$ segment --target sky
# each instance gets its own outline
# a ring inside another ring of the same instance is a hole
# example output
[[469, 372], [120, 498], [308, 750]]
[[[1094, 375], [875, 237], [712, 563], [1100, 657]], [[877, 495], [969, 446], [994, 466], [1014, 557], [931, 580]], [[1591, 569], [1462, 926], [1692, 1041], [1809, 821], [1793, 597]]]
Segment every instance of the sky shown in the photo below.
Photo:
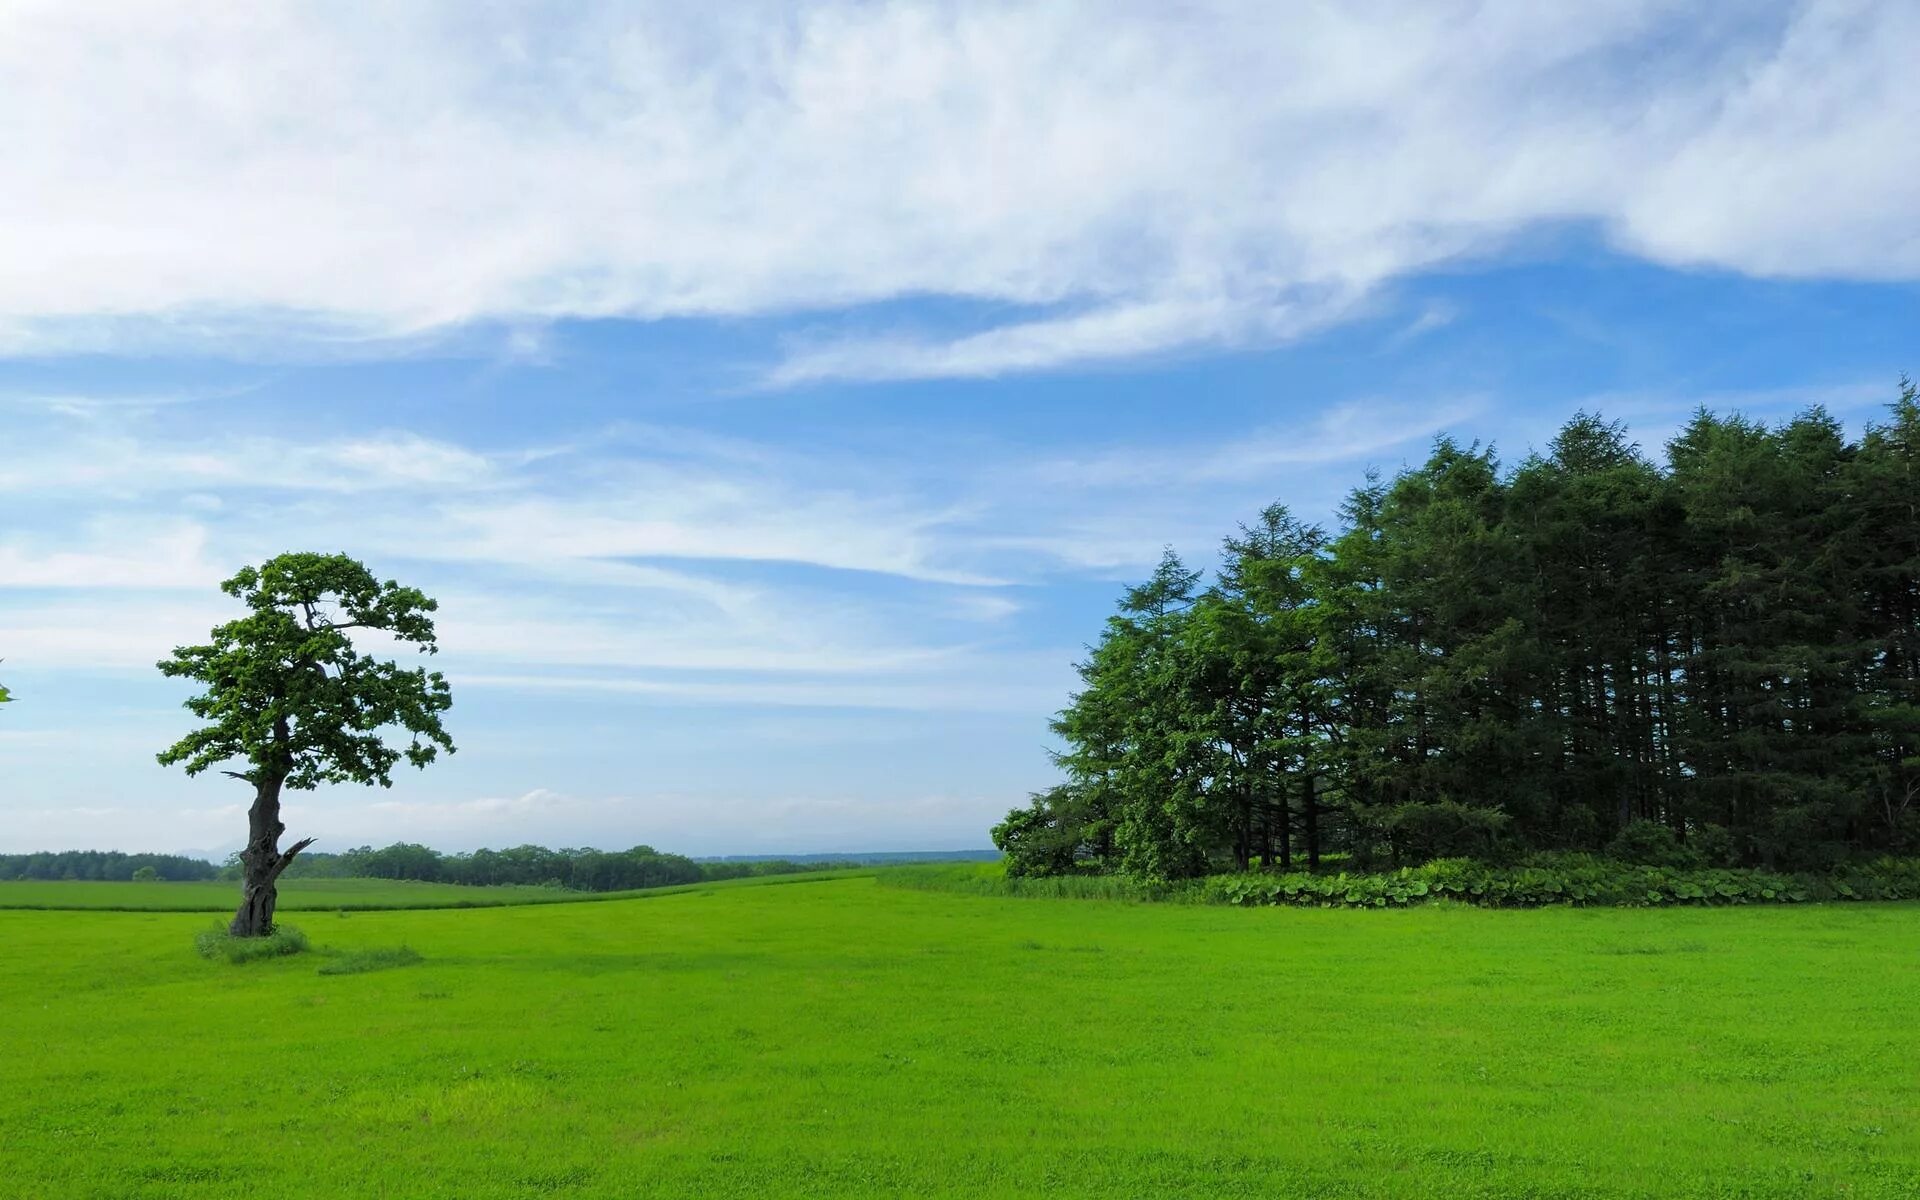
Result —
[[992, 822], [1055, 779], [1047, 723], [1117, 596], [1171, 546], [1200, 566], [1267, 502], [1325, 521], [1364, 473], [1420, 461], [1437, 434], [1492, 443], [1515, 462], [1581, 409], [1625, 421], [1650, 453], [1699, 405], [1777, 419], [1819, 403], [1857, 431], [1920, 365], [1920, 101], [1910, 70], [1920, 7], [1904, 0], [1725, 5], [1675, 2], [948, 3], [83, 5], [13, 0], [0, 16], [0, 677], [17, 697], [0, 715], [0, 852], [83, 847], [224, 854], [244, 840], [245, 784], [158, 767], [153, 756], [193, 724], [154, 662], [237, 613], [218, 581], [283, 550], [343, 551], [436, 597], [456, 756], [378, 788], [291, 795], [284, 820], [325, 850], [411, 839], [449, 850], [530, 842], [714, 854], [986, 847]]

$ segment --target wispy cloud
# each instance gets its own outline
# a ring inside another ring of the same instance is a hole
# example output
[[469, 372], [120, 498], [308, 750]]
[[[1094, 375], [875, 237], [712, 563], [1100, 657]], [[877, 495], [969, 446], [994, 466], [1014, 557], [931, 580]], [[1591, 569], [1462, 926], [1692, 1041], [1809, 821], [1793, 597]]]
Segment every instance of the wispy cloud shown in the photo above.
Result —
[[40, 453], [15, 457], [0, 464], [0, 493], [178, 493], [211, 489], [247, 491], [347, 493], [446, 486], [473, 489], [486, 483], [496, 466], [486, 455], [417, 435], [391, 432], [318, 442], [288, 437], [222, 437], [169, 441], [117, 431], [89, 431], [75, 437], [44, 433]]
[[1197, 348], [1271, 343], [1339, 319], [1384, 284], [1460, 256], [1493, 253], [1540, 224], [1582, 223], [1649, 259], [1767, 275], [1910, 279], [1920, 274], [1920, 92], [1907, 84], [1906, 49], [1920, 39], [1920, 9], [1899, 0], [1826, 0], [1757, 10], [1663, 0], [1603, 0], [1570, 8], [1514, 2], [1328, 6], [897, 3], [476, 7], [447, 0], [390, 12], [340, 6], [179, 4], [131, 9], [27, 2], [0, 13], [0, 121], [15, 132], [0, 170], [0, 354], [198, 349], [232, 356], [388, 354], [491, 323], [508, 357], [540, 360], [542, 323], [564, 317], [690, 317], [834, 312], [901, 298], [943, 295], [1023, 313], [1004, 322], [799, 342], [767, 371], [773, 384], [999, 374]]
[[1039, 463], [1031, 469], [1048, 484], [1104, 488], [1137, 488], [1146, 484], [1195, 486], [1270, 477], [1279, 468], [1366, 464], [1391, 451], [1396, 458], [1409, 449], [1419, 451], [1428, 440], [1481, 414], [1489, 406], [1486, 398], [1466, 396], [1414, 402], [1385, 398], [1343, 401], [1327, 407], [1314, 417], [1298, 421], [1296, 427], [1267, 427], [1224, 442], [1212, 441], [1185, 446], [1129, 447]]
[[946, 340], [923, 337], [854, 338], [809, 345], [798, 343], [766, 377], [768, 386], [781, 387], [827, 380], [880, 381], [931, 378], [979, 378], [1147, 355], [1161, 352], [1279, 341], [1333, 321], [1349, 306], [1322, 295], [1308, 302], [1284, 303], [1271, 296], [1254, 303], [1240, 303], [1226, 296], [1165, 297], [1111, 305], [1076, 314], [1006, 326]]

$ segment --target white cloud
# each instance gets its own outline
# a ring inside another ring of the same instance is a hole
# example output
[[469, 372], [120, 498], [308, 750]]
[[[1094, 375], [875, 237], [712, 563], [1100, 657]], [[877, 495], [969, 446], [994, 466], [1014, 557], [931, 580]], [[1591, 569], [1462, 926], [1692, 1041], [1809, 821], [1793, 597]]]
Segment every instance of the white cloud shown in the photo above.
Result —
[[202, 643], [211, 628], [240, 614], [217, 594], [196, 602], [162, 600], [136, 590], [25, 604], [8, 600], [0, 614], [0, 644], [6, 647], [9, 664], [16, 669], [91, 668], [145, 672], [178, 645]]
[[1479, 415], [1488, 405], [1473, 396], [1410, 402], [1379, 398], [1337, 403], [1292, 428], [1271, 427], [1223, 442], [1210, 442], [1180, 447], [1131, 447], [1100, 453], [1039, 463], [1031, 469], [1044, 484], [1132, 490], [1148, 483], [1194, 486], [1271, 477], [1277, 469], [1368, 463], [1389, 452], [1421, 451], [1428, 440]]
[[525, 691], [615, 694], [691, 704], [761, 707], [881, 709], [930, 712], [1045, 713], [1057, 708], [1071, 686], [1071, 651], [1046, 654], [1042, 660], [977, 656], [965, 671], [927, 672], [901, 682], [882, 678], [848, 681], [766, 678], [731, 680], [687, 680], [630, 676], [588, 676], [551, 673], [518, 675], [477, 673], [460, 675], [455, 682], [467, 686]]
[[1704, 120], [1627, 195], [1616, 222], [1627, 246], [1661, 261], [1731, 267], [1754, 274], [1788, 276], [1821, 273], [1868, 279], [1913, 279], [1920, 271], [1920, 94], [1911, 84], [1911, 53], [1920, 40], [1920, 5], [1827, 0], [1805, 5], [1772, 54], [1751, 64], [1712, 95]]
[[981, 302], [1006, 320], [797, 344], [772, 381], [986, 375], [1175, 350], [1272, 342], [1340, 317], [1384, 283], [1456, 256], [1489, 252], [1542, 223], [1586, 222], [1654, 260], [1767, 274], [1912, 279], [1920, 269], [1920, 100], [1903, 58], [1920, 36], [1920, 11], [1901, 0], [1818, 0], [1786, 10], [1646, 0], [1544, 6], [1525, 0], [1345, 6], [863, 3], [477, 7], [452, 0], [403, 8], [201, 3], [109, 8], [28, 0], [0, 12], [0, 126], [11, 130], [0, 176], [0, 352], [194, 347], [238, 354], [297, 343], [310, 355], [387, 353], [480, 320], [505, 323], [508, 357], [540, 358], [539, 324], [555, 317], [791, 314], [933, 295]]
[[1250, 303], [1206, 296], [1115, 304], [1078, 314], [1005, 326], [945, 341], [919, 337], [838, 340], [814, 346], [798, 345], [766, 378], [768, 386], [779, 387], [833, 379], [875, 381], [925, 378], [990, 377], [1078, 362], [1107, 360], [1196, 347], [1279, 340], [1335, 318], [1347, 306], [1323, 297], [1311, 304], [1289, 304], [1267, 296]]
[[[399, 575], [441, 599], [439, 629], [447, 670], [727, 672], [741, 701], [757, 695], [755, 683], [793, 675], [914, 680], [917, 706], [978, 636], [958, 624], [1002, 609], [992, 601], [964, 598], [993, 581], [951, 564], [958, 552], [943, 533], [949, 505], [858, 485], [853, 474], [812, 458], [721, 439], [628, 428], [559, 449], [485, 453], [408, 434], [334, 442], [251, 437], [168, 437], [136, 426], [107, 438], [89, 424], [54, 424], [35, 453], [0, 475], [22, 529], [0, 533], [0, 644], [19, 670], [75, 667], [144, 673], [175, 645], [203, 640], [208, 628], [239, 613], [214, 587], [238, 566], [290, 548], [347, 549], [383, 575]], [[745, 579], [713, 568], [742, 562], [795, 564], [814, 569], [796, 579], [773, 578], [758, 564]], [[891, 577], [905, 597], [885, 600], [838, 571]], [[277, 465], [235, 471], [235, 461]]]
[[484, 455], [413, 434], [388, 432], [330, 441], [264, 437], [233, 437], [189, 443], [161, 441], [127, 432], [88, 431], [76, 436], [44, 435], [37, 452], [0, 462], [0, 493], [171, 493], [223, 487], [248, 490], [347, 493], [446, 486], [475, 487], [485, 483], [497, 466]]
[[987, 845], [983, 827], [1006, 809], [1006, 797], [915, 794], [878, 799], [859, 795], [760, 793], [751, 796], [706, 792], [666, 792], [582, 796], [538, 788], [518, 795], [439, 800], [387, 800], [289, 811], [288, 822], [319, 830], [332, 846], [424, 839], [444, 849], [486, 845], [499, 847], [530, 841], [553, 845], [591, 844], [618, 850], [639, 842], [693, 854], [749, 850], [774, 853], [874, 849], [976, 849]]
[[209, 533], [204, 526], [187, 520], [95, 519], [84, 534], [85, 549], [70, 549], [70, 539], [30, 538], [17, 534], [0, 537], [0, 588], [142, 588], [147, 589], [210, 588], [225, 575], [208, 561]]

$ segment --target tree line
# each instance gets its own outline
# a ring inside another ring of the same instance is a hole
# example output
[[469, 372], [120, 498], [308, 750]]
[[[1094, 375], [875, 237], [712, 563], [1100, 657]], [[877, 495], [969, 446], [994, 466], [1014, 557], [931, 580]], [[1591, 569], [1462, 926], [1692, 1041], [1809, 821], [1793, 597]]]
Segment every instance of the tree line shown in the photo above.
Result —
[[0, 854], [0, 881], [35, 880], [132, 881], [143, 869], [152, 871], [155, 878], [170, 881], [194, 881], [215, 879], [220, 872], [214, 864], [199, 859], [176, 855], [137, 853], [133, 854], [111, 851], [66, 851], [20, 854]]
[[[803, 862], [781, 859], [705, 862], [641, 845], [618, 853], [588, 848], [551, 849], [530, 845], [465, 853], [442, 853], [420, 844], [397, 843], [381, 848], [362, 846], [336, 853], [308, 851], [289, 865], [282, 878], [370, 878], [440, 882], [476, 886], [509, 884], [559, 887], [584, 891], [617, 891], [827, 869], [836, 864]], [[151, 878], [167, 881], [239, 880], [245, 869], [237, 853], [223, 866], [189, 856], [101, 851], [64, 851], [0, 855], [0, 881], [28, 880], [126, 881]]]
[[[396, 843], [379, 849], [363, 846], [337, 853], [306, 852], [286, 869], [285, 878], [339, 878], [358, 877], [452, 883], [474, 886], [513, 885], [555, 886], [584, 891], [628, 890], [823, 869], [825, 865], [779, 860], [703, 862], [643, 845], [623, 851], [603, 851], [591, 848], [551, 849], [530, 844], [498, 850], [481, 849], [466, 853], [443, 853], [415, 843]], [[236, 859], [228, 864], [221, 876], [240, 879], [243, 867]]]
[[1015, 873], [1111, 870], [1162, 881], [1227, 869], [1317, 867], [1333, 856], [1362, 866], [1555, 850], [1639, 853], [1676, 846], [1697, 861], [1817, 870], [1857, 856], [1920, 850], [1920, 395], [1904, 379], [1896, 401], [1856, 439], [1817, 407], [1778, 425], [1700, 410], [1655, 460], [1629, 439], [1625, 426], [1581, 413], [1538, 452], [1507, 468], [1491, 448], [1440, 437], [1424, 464], [1355, 487], [1331, 529], [1305, 523], [1277, 504], [1227, 538], [1212, 582], [1169, 550], [1150, 579], [1128, 590], [1079, 669], [1082, 686], [1054, 722], [1065, 779], [994, 829]]

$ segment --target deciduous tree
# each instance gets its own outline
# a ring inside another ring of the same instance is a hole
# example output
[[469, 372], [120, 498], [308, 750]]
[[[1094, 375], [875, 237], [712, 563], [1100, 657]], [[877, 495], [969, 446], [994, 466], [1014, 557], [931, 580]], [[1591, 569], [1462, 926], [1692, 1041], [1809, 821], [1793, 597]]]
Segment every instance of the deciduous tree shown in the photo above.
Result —
[[[240, 571], [221, 588], [246, 606], [248, 614], [214, 629], [209, 644], [178, 648], [157, 666], [165, 675], [196, 680], [206, 689], [185, 703], [190, 712], [207, 722], [158, 756], [162, 765], [182, 765], [191, 776], [233, 762], [223, 771], [253, 788], [247, 843], [241, 854], [243, 898], [230, 926], [235, 937], [264, 936], [272, 931], [278, 878], [312, 838], [280, 849], [282, 790], [310, 790], [324, 782], [391, 786], [391, 771], [402, 759], [420, 769], [454, 747], [439, 718], [452, 704], [448, 685], [440, 673], [406, 668], [357, 649], [354, 638], [384, 634], [427, 654], [437, 653], [433, 601], [416, 589], [378, 580], [362, 564], [342, 554], [292, 553]], [[409, 738], [404, 746], [389, 745], [385, 737], [396, 728]]]

